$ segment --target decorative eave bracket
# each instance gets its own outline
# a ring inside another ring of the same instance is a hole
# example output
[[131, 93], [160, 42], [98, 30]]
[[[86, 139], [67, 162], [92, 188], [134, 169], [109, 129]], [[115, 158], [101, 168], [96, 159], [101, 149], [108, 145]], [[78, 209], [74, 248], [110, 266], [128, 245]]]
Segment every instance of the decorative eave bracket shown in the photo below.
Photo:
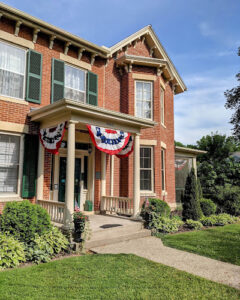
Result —
[[18, 20], [17, 22], [16, 20], [14, 35], [17, 36], [18, 36], [21, 24], [22, 24], [22, 21]]

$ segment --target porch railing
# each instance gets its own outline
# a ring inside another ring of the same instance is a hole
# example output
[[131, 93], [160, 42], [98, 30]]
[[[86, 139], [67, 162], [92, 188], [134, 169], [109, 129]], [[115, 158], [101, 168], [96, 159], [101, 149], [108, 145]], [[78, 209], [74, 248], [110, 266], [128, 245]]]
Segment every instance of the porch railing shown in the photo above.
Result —
[[118, 214], [124, 215], [128, 215], [128, 216], [133, 214], [133, 200], [132, 198], [122, 197], [106, 196], [102, 196], [101, 199], [101, 211], [104, 211], [111, 214], [115, 213]]
[[65, 203], [48, 200], [38, 200], [37, 203], [42, 207], [47, 210], [48, 214], [50, 215], [51, 221], [57, 223], [64, 224], [64, 223]]

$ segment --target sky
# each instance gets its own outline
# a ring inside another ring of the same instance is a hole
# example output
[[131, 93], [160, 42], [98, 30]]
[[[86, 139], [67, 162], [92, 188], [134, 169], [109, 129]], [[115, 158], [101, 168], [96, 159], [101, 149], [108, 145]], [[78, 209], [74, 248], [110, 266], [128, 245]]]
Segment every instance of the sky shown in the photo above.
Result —
[[70, 32], [98, 45], [111, 46], [145, 26], [151, 24], [186, 85], [188, 90], [181, 94], [175, 96], [175, 139], [185, 144], [194, 144], [203, 136], [217, 131], [220, 133], [230, 135], [232, 126], [229, 122], [232, 112], [224, 108], [225, 101], [224, 92], [238, 85], [235, 75], [240, 71], [240, 59], [236, 52], [240, 46], [240, 0], [234, 0], [123, 0], [119, 1], [113, 0], [94, 0], [88, 1], [84, 0], [40, 0], [36, 1], [30, 0], [5, 0], [4, 3], [14, 7]]

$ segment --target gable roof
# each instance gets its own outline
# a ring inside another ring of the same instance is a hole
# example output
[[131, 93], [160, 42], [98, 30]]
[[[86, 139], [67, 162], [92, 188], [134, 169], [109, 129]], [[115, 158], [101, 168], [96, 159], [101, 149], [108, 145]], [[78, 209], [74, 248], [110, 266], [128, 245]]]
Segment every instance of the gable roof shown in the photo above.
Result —
[[148, 25], [131, 35], [116, 44], [109, 48], [105, 47], [103, 48], [108, 49], [109, 49], [110, 53], [109, 56], [111, 56], [115, 53], [119, 51], [128, 45], [133, 43], [137, 40], [142, 38], [144, 36], [147, 44], [154, 54], [154, 58], [160, 59], [166, 62], [168, 65], [170, 69], [173, 76], [180, 87], [182, 92], [186, 90], [187, 90], [187, 88], [177, 70], [160, 41], [158, 37], [153, 29], [151, 25]]

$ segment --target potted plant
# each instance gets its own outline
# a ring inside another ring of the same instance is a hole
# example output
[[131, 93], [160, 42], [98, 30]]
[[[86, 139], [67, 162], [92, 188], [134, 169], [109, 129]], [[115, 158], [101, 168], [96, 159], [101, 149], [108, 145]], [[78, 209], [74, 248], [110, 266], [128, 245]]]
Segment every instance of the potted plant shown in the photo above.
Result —
[[73, 216], [74, 229], [75, 237], [75, 241], [77, 242], [81, 242], [84, 240], [81, 237], [81, 236], [84, 231], [86, 222], [88, 219], [88, 217], [83, 214], [78, 207], [77, 209], [75, 209]]

